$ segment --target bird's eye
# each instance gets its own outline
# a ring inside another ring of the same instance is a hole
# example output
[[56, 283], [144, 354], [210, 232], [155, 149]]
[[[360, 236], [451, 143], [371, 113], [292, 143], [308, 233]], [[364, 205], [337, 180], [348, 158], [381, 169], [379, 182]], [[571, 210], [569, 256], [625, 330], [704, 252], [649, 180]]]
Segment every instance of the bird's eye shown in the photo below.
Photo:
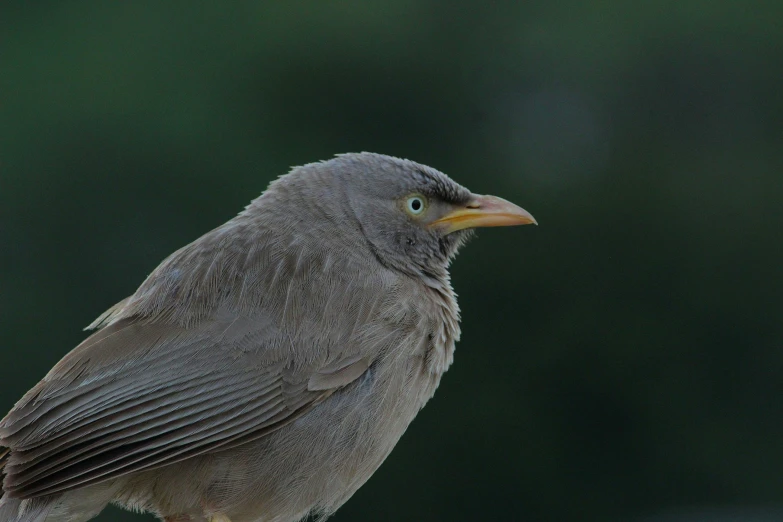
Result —
[[424, 211], [425, 207], [425, 200], [423, 196], [416, 195], [408, 197], [406, 201], [406, 208], [409, 213], [413, 215], [419, 215]]

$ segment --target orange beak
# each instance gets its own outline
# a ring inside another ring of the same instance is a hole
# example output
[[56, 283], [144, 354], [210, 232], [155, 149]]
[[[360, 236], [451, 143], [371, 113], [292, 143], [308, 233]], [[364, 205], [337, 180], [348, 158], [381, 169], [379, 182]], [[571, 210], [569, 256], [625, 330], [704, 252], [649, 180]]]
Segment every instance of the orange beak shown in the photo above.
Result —
[[463, 229], [481, 227], [514, 226], [519, 225], [538, 224], [530, 213], [518, 206], [508, 201], [498, 197], [487, 195], [475, 196], [466, 207], [457, 209], [447, 214], [429, 225], [431, 227], [435, 227], [447, 234]]

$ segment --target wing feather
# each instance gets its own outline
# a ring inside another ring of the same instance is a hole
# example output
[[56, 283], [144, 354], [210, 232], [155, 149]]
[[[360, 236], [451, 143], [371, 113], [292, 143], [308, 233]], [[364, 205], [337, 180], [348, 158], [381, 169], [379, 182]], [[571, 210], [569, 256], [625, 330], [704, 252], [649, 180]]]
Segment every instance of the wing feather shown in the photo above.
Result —
[[[11, 448], [4, 470], [4, 491], [13, 497], [30, 498], [69, 490], [131, 473], [165, 465], [211, 451], [229, 448], [263, 436], [296, 419], [339, 387], [350, 383], [348, 378], [335, 379], [336, 388], [308, 389], [308, 380], [320, 367], [301, 365], [295, 371], [281, 362], [259, 356], [274, 339], [270, 335], [248, 330], [247, 321], [226, 318], [193, 330], [174, 325], [140, 324], [133, 319], [124, 319], [99, 330], [63, 359], [0, 423], [0, 445]], [[339, 361], [321, 370], [320, 376], [347, 366]]]

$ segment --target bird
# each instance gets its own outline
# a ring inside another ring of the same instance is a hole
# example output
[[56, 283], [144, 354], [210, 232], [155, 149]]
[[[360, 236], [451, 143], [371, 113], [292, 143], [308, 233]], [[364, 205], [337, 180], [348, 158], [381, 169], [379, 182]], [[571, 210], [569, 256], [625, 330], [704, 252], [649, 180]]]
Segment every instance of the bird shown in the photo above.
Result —
[[531, 213], [499, 197], [475, 194], [436, 169], [405, 159], [365, 152], [336, 155], [330, 159], [295, 167], [269, 184], [266, 190], [235, 217], [167, 257], [132, 294], [103, 313], [87, 328], [95, 331], [59, 361], [0, 421], [2, 484], [0, 520], [16, 522], [82, 522], [97, 516], [108, 503], [151, 514], [166, 522], [293, 522], [309, 517], [321, 521], [337, 511], [380, 466], [419, 411], [432, 396], [451, 363], [460, 333], [459, 310], [448, 269], [454, 256], [479, 227], [537, 224]]

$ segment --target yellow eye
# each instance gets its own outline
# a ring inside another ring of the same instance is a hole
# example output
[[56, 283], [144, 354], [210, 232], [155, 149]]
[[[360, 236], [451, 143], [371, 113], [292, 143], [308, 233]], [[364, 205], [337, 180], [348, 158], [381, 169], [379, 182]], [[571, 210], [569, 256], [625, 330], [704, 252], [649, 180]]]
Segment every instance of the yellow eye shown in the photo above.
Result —
[[414, 195], [407, 198], [405, 205], [406, 205], [406, 210], [412, 215], [420, 215], [424, 211], [426, 204], [425, 197], [418, 195]]

